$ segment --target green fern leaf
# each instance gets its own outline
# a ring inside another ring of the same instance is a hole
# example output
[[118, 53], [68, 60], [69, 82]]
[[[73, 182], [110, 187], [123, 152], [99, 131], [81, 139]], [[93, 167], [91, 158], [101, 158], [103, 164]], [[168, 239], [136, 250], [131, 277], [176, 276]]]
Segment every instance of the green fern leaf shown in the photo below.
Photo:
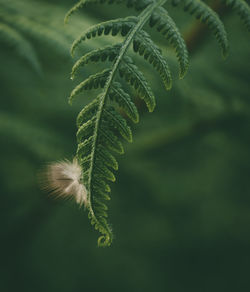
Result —
[[171, 73], [166, 60], [163, 56], [160, 49], [157, 47], [151, 39], [149, 35], [149, 34], [142, 30], [141, 31], [137, 33], [134, 39], [133, 43], [133, 47], [134, 51], [139, 53], [146, 60], [158, 71], [167, 90], [171, 89], [172, 85], [172, 80]]
[[127, 56], [125, 56], [121, 64], [119, 70], [120, 76], [126, 80], [134, 89], [142, 100], [144, 100], [148, 108], [149, 112], [152, 112], [154, 109], [156, 104], [154, 95], [143, 74], [133, 62], [131, 58]]
[[106, 117], [107, 125], [108, 123], [110, 127], [114, 126], [113, 127], [118, 130], [122, 137], [129, 142], [132, 142], [132, 133], [130, 128], [127, 124], [126, 120], [112, 108], [110, 108], [104, 110], [104, 121]]
[[157, 30], [163, 34], [169, 41], [174, 48], [179, 62], [180, 67], [180, 71], [179, 75], [181, 79], [184, 77], [187, 71], [189, 63], [188, 53], [185, 42], [178, 28], [173, 20], [169, 15], [167, 11], [162, 7], [159, 7], [156, 12], [152, 14], [149, 24], [152, 27], [156, 26]]
[[185, 4], [184, 5], [184, 10], [189, 12], [190, 14], [194, 14], [198, 20], [199, 19], [202, 22], [208, 25], [208, 26], [211, 30], [212, 31], [221, 47], [223, 56], [226, 56], [228, 52], [228, 44], [227, 35], [223, 24], [216, 12], [215, 12], [206, 4], [200, 0], [186, 0], [182, 1], [178, 0], [172, 0], [172, 4], [176, 6], [177, 5], [181, 3]]
[[126, 36], [128, 33], [138, 20], [137, 17], [133, 17], [121, 18], [104, 22], [98, 24], [91, 27], [85, 32], [77, 39], [73, 42], [71, 49], [71, 53], [73, 57], [74, 53], [74, 52], [81, 42], [98, 36], [112, 34], [112, 36], [116, 36], [117, 34], [121, 33], [122, 36]]
[[115, 44], [117, 45], [110, 46], [106, 46], [106, 47], [94, 50], [91, 51], [80, 58], [74, 65], [72, 69], [71, 76], [72, 79], [74, 79], [76, 73], [80, 68], [81, 67], [87, 64], [92, 63], [104, 62], [108, 60], [108, 61], [112, 62], [117, 56], [121, 47], [121, 44]]
[[[106, 220], [107, 214], [107, 209], [104, 200], [109, 199], [110, 188], [106, 181], [114, 181], [115, 177], [109, 168], [118, 169], [118, 164], [110, 151], [120, 154], [124, 154], [124, 149], [118, 134], [130, 142], [132, 141], [132, 132], [126, 121], [117, 110], [111, 104], [115, 103], [136, 123], [139, 119], [138, 112], [132, 99], [123, 89], [120, 83], [114, 80], [119, 73], [132, 85], [140, 97], [144, 99], [150, 111], [154, 110], [155, 104], [155, 99], [151, 90], [146, 80], [143, 75], [126, 54], [128, 49], [136, 38], [141, 48], [145, 43], [141, 39], [140, 31], [155, 10], [166, 2], [165, 0], [160, 0], [150, 3], [147, 1], [128, 1], [126, 5], [132, 4], [139, 9], [146, 7], [138, 17], [132, 17], [114, 20], [99, 24], [91, 28], [76, 40], [72, 47], [72, 54], [81, 41], [103, 34], [109, 34], [116, 35], [121, 32], [121, 35], [126, 39], [120, 44], [110, 46], [87, 53], [77, 61], [72, 70], [72, 78], [79, 69], [79, 68], [87, 63], [107, 61], [113, 62], [112, 68], [104, 70], [103, 72], [92, 75], [78, 85], [72, 92], [70, 97], [70, 101], [83, 90], [95, 88], [103, 88], [102, 93], [93, 101], [82, 110], [77, 119], [78, 130], [77, 135], [78, 144], [77, 153], [77, 158], [83, 169], [83, 182], [88, 192], [88, 201], [86, 205], [89, 212], [89, 217], [91, 222], [99, 232], [103, 234], [98, 241], [98, 245], [110, 245], [112, 241], [112, 230]], [[146, 43], [150, 45], [150, 55], [148, 60], [159, 71], [165, 82], [169, 85], [169, 70], [166, 62], [158, 49], [147, 35]], [[91, 1], [81, 1], [69, 12], [68, 16], [82, 6]]]
[[109, 96], [111, 100], [116, 102], [120, 107], [122, 109], [123, 109], [126, 114], [134, 123], [138, 123], [139, 121], [139, 115], [136, 107], [130, 96], [123, 90], [120, 83], [116, 82], [114, 82], [111, 87]]
[[105, 69], [105, 70], [101, 72], [90, 76], [85, 80], [78, 85], [72, 92], [69, 98], [69, 102], [71, 105], [73, 98], [74, 100], [75, 96], [82, 92], [84, 90], [96, 89], [100, 87], [103, 88], [111, 71], [111, 69]]
[[99, 99], [98, 97], [95, 99], [90, 103], [84, 107], [78, 115], [77, 120], [77, 126], [80, 127], [82, 123], [86, 122], [94, 116], [96, 115], [98, 108], [99, 103]]
[[105, 144], [108, 149], [109, 147], [109, 150], [113, 151], [119, 154], [124, 154], [124, 149], [122, 144], [119, 139], [110, 129], [108, 123], [103, 122], [103, 123], [100, 129], [100, 137], [101, 135], [100, 141]]
[[[102, 234], [98, 240], [98, 245], [107, 246], [111, 244], [113, 236], [112, 229], [107, 221], [107, 210], [106, 201], [110, 199], [110, 185], [106, 182], [115, 181], [113, 170], [118, 170], [118, 163], [112, 153], [124, 154], [124, 149], [121, 139], [132, 142], [132, 131], [123, 115], [129, 118], [134, 122], [139, 122], [139, 115], [132, 96], [127, 93], [126, 84], [122, 84], [119, 78], [123, 78], [133, 90], [137, 96], [144, 100], [149, 111], [153, 111], [155, 107], [155, 98], [150, 86], [144, 75], [134, 63], [133, 59], [127, 55], [130, 47], [152, 65], [160, 75], [167, 90], [171, 88], [172, 82], [171, 73], [166, 60], [148, 33], [142, 29], [149, 20], [150, 27], [154, 27], [166, 37], [175, 50], [180, 67], [180, 78], [184, 76], [188, 67], [188, 55], [185, 43], [175, 23], [163, 6], [168, 1], [164, 0], [129, 0], [123, 1], [117, 0], [81, 0], [66, 14], [66, 19], [81, 7], [90, 4], [102, 4], [125, 3], [128, 7], [132, 7], [141, 12], [138, 16], [134, 16], [106, 21], [92, 26], [74, 41], [71, 50], [72, 56], [82, 41], [103, 35], [117, 36], [119, 33], [123, 38], [123, 42], [93, 50], [81, 56], [72, 68], [72, 80], [81, 67], [91, 63], [110, 62], [111, 66], [103, 71], [90, 76], [78, 85], [71, 93], [70, 102], [80, 93], [84, 90], [97, 89], [102, 91], [93, 101], [84, 107], [77, 117], [77, 138], [78, 144], [76, 156], [83, 170], [82, 180], [87, 190], [87, 201], [85, 205], [88, 211], [89, 219], [96, 229]], [[177, 5], [184, 2], [184, 8], [203, 22], [207, 24], [215, 35], [225, 56], [228, 46], [226, 33], [224, 27], [217, 14], [207, 5], [203, 2], [198, 0], [172, 0], [172, 4]], [[232, 4], [246, 22], [245, 7], [241, 0], [236, 0], [243, 5], [238, 6], [231, 1], [227, 1], [227, 4]]]
[[106, 148], [101, 145], [99, 145], [97, 153], [98, 160], [99, 159], [105, 163], [105, 165], [114, 169], [114, 170], [118, 170], [118, 164], [115, 158]]
[[246, 1], [242, 0], [222, 0], [223, 2], [237, 12], [240, 17], [248, 30], [249, 32], [250, 30], [250, 8]]
[[95, 118], [93, 118], [84, 123], [81, 123], [81, 124], [78, 129], [76, 136], [79, 143], [85, 139], [87, 139], [93, 132], [95, 120]]

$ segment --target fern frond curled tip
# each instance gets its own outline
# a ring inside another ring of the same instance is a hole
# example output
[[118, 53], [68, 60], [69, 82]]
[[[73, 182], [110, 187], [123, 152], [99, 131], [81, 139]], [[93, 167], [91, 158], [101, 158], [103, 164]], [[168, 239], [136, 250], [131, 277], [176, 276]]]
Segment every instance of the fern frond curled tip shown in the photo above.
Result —
[[109, 235], [103, 235], [99, 237], [98, 240], [98, 245], [99, 247], [103, 247], [110, 246], [112, 241]]

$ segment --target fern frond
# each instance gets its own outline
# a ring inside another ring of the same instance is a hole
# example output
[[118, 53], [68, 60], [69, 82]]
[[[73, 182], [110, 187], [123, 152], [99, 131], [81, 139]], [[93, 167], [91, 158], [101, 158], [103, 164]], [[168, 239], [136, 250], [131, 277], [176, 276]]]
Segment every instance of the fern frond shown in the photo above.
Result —
[[8, 25], [3, 23], [0, 23], [0, 43], [6, 44], [10, 48], [15, 50], [19, 56], [23, 58], [39, 73], [41, 73], [41, 68], [35, 51], [29, 41], [28, 41], [16, 30], [12, 28]]
[[[132, 58], [128, 56], [128, 49], [132, 46], [134, 51], [141, 56], [153, 66], [160, 75], [167, 90], [172, 86], [172, 78], [168, 64], [161, 51], [148, 34], [143, 28], [148, 20], [150, 26], [154, 27], [166, 37], [175, 50], [180, 68], [180, 78], [184, 76], [188, 67], [188, 52], [184, 41], [175, 23], [163, 6], [168, 0], [82, 0], [75, 5], [68, 13], [66, 19], [80, 8], [90, 3], [99, 4], [125, 3], [128, 7], [132, 7], [141, 12], [138, 16], [134, 16], [106, 21], [92, 26], [74, 41], [71, 50], [72, 56], [82, 41], [104, 35], [116, 36], [120, 33], [123, 38], [122, 42], [93, 50], [80, 57], [73, 66], [71, 75], [73, 79], [81, 67], [90, 63], [111, 62], [111, 67], [103, 71], [90, 76], [74, 88], [70, 96], [70, 103], [80, 93], [84, 90], [94, 89], [98, 88], [101, 92], [93, 101], [84, 107], [77, 117], [77, 138], [78, 144], [76, 156], [83, 171], [82, 179], [87, 191], [87, 199], [86, 208], [88, 209], [90, 221], [101, 234], [97, 244], [105, 246], [110, 245], [113, 237], [111, 228], [107, 221], [107, 209], [105, 201], [110, 199], [109, 194], [111, 190], [108, 182], [116, 180], [113, 171], [118, 169], [118, 164], [112, 152], [123, 154], [124, 150], [121, 138], [132, 143], [132, 132], [125, 118], [124, 114], [135, 123], [139, 121], [139, 114], [133, 99], [126, 91], [126, 84], [121, 83], [118, 78], [123, 78], [139, 98], [143, 99], [149, 111], [153, 111], [155, 107], [155, 97], [147, 80], [144, 75], [135, 64]], [[207, 5], [199, 0], [172, 0], [172, 4], [184, 3], [184, 8], [203, 22], [211, 29], [218, 41], [225, 56], [228, 48], [227, 36], [223, 25], [217, 14]], [[245, 20], [245, 14], [240, 12]]]
[[126, 80], [134, 89], [137, 93], [140, 98], [145, 101], [146, 105], [150, 113], [154, 110], [156, 104], [154, 95], [150, 87], [143, 74], [133, 62], [131, 58], [127, 56], [126, 56], [120, 66], [119, 70], [120, 76]]
[[[77, 121], [78, 130], [77, 135], [78, 144], [77, 153], [77, 158], [83, 170], [83, 182], [87, 190], [87, 202], [86, 206], [89, 212], [89, 217], [91, 222], [102, 235], [98, 241], [98, 245], [110, 245], [112, 241], [112, 230], [106, 220], [107, 214], [107, 209], [104, 200], [109, 199], [110, 186], [105, 181], [114, 181], [115, 177], [110, 168], [117, 169], [118, 165], [114, 157], [110, 152], [115, 152], [119, 154], [124, 154], [124, 149], [120, 138], [123, 138], [129, 142], [132, 142], [132, 132], [125, 119], [117, 109], [122, 109], [133, 122], [138, 122], [139, 118], [138, 112], [132, 99], [125, 91], [119, 82], [115, 81], [118, 74], [126, 80], [136, 91], [139, 97], [143, 98], [150, 112], [154, 110], [155, 104], [155, 99], [150, 87], [142, 73], [134, 64], [131, 58], [126, 56], [128, 49], [132, 43], [136, 41], [134, 45], [138, 44], [139, 53], [155, 67], [162, 77], [166, 86], [169, 87], [170, 83], [170, 72], [164, 59], [159, 49], [145, 32], [141, 32], [143, 26], [150, 18], [152, 14], [156, 9], [164, 4], [167, 0], [158, 0], [156, 1], [127, 1], [127, 5], [135, 5], [139, 10], [139, 7], [146, 7], [139, 16], [113, 20], [98, 24], [92, 27], [74, 42], [72, 48], [72, 54], [82, 41], [104, 34], [106, 35], [111, 34], [116, 36], [119, 32], [124, 37], [124, 41], [120, 44], [109, 46], [92, 51], [81, 57], [75, 64], [72, 70], [72, 77], [74, 77], [79, 68], [89, 63], [94, 63], [106, 61], [113, 62], [111, 69], [107, 69], [102, 72], [90, 76], [73, 90], [70, 97], [70, 101], [83, 90], [95, 88], [103, 88], [102, 93], [82, 110], [78, 116]], [[81, 1], [69, 12], [67, 18], [79, 8], [92, 1]], [[149, 46], [149, 49], [144, 49], [142, 54], [142, 49], [144, 45]], [[147, 38], [142, 41], [142, 37]], [[115, 1], [107, 1], [111, 3]], [[115, 104], [118, 108], [113, 106]]]
[[75, 88], [72, 92], [69, 99], [69, 102], [71, 105], [73, 98], [74, 100], [75, 96], [82, 92], [84, 90], [96, 89], [100, 87], [103, 88], [111, 71], [111, 69], [105, 69], [105, 70], [99, 73], [97, 73], [88, 77], [87, 79], [82, 82], [77, 86]]
[[97, 97], [90, 103], [84, 107], [78, 115], [77, 118], [77, 127], [79, 128], [83, 123], [88, 121], [89, 120], [94, 116], [96, 115], [98, 109], [99, 101], [99, 97]]
[[242, 20], [246, 27], [249, 32], [250, 30], [250, 8], [246, 1], [242, 0], [222, 0], [225, 4], [234, 10], [235, 10]]
[[176, 0], [172, 0], [172, 5], [176, 6], [181, 3], [185, 4], [184, 5], [184, 10], [189, 12], [191, 15], [195, 15], [197, 19], [198, 19], [202, 22], [208, 25], [209, 29], [212, 31], [221, 47], [223, 56], [226, 56], [228, 51], [228, 45], [227, 34], [226, 32], [223, 24], [216, 12], [215, 12], [206, 4], [200, 0], [182, 0], [184, 1]]
[[126, 114], [134, 123], [138, 123], [139, 121], [139, 115], [136, 107], [129, 94], [126, 93], [122, 88], [120, 83], [116, 82], [114, 82], [111, 87], [110, 91], [110, 95], [109, 95], [111, 100], [116, 102], [120, 107], [122, 109], [123, 109]]
[[74, 65], [72, 69], [71, 76], [73, 80], [78, 70], [83, 66], [90, 63], [95, 63], [108, 61], [112, 62], [117, 56], [121, 47], [121, 44], [115, 44], [117, 45], [107, 46], [99, 49], [93, 50], [81, 57]]
[[171, 88], [172, 84], [172, 79], [170, 70], [166, 60], [163, 56], [160, 49], [157, 47], [151, 39], [149, 35], [149, 34], [142, 30], [136, 34], [136, 35], [133, 42], [133, 47], [134, 51], [139, 53], [146, 60], [158, 71], [167, 90]]
[[108, 124], [103, 122], [101, 127], [100, 130], [100, 141], [102, 141], [101, 145], [103, 142], [109, 150], [112, 151], [116, 152], [118, 154], [124, 154], [124, 148], [121, 142], [117, 136], [110, 129]]
[[95, 25], [91, 27], [85, 32], [77, 39], [73, 42], [71, 49], [71, 53], [73, 57], [74, 53], [74, 52], [81, 42], [95, 37], [97, 36], [106, 35], [112, 34], [112, 36], [115, 36], [121, 32], [121, 36], [126, 36], [133, 26], [134, 26], [138, 19], [135, 17], [131, 16], [126, 18], [121, 18], [100, 23]]
[[106, 120], [112, 126], [116, 129], [117, 129], [120, 134], [123, 138], [129, 142], [132, 142], [132, 133], [130, 128], [127, 124], [126, 120], [117, 112], [113, 109], [115, 108], [110, 107], [109, 109], [105, 109], [104, 112], [104, 120]]
[[188, 53], [186, 45], [184, 40], [177, 26], [166, 10], [162, 7], [159, 7], [155, 13], [153, 13], [150, 19], [149, 23], [151, 27], [157, 26], [156, 27], [156, 29], [160, 32], [168, 39], [170, 43], [174, 48], [176, 52], [177, 58], [179, 62], [180, 67], [180, 71], [179, 75], [181, 79], [182, 78], [184, 77], [188, 69], [189, 63]]

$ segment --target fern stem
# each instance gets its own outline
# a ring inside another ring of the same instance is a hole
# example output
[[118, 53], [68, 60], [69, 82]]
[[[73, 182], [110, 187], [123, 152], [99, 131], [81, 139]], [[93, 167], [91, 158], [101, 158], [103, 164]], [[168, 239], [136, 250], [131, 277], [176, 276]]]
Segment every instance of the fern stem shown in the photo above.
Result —
[[[97, 114], [93, 138], [93, 141], [90, 168], [89, 172], [88, 189], [89, 187], [88, 194], [88, 208], [92, 218], [97, 222], [98, 221], [92, 208], [91, 199], [91, 189], [92, 177], [95, 159], [95, 155], [97, 146], [98, 136], [98, 130], [100, 126], [101, 121], [103, 112], [107, 99], [109, 91], [120, 64], [130, 45], [133, 40], [135, 35], [145, 24], [149, 19], [155, 9], [163, 5], [168, 0], [159, 0], [149, 5], [142, 11], [138, 17], [138, 22], [131, 30], [124, 41], [117, 58], [110, 73], [104, 88], [103, 96], [100, 99], [100, 103]], [[105, 235], [102, 240], [104, 239], [104, 242], [99, 241], [99, 245], [104, 245], [108, 244], [111, 240], [111, 238], [105, 238]], [[109, 234], [106, 235], [111, 236], [112, 232], [109, 226], [106, 226], [107, 230]]]

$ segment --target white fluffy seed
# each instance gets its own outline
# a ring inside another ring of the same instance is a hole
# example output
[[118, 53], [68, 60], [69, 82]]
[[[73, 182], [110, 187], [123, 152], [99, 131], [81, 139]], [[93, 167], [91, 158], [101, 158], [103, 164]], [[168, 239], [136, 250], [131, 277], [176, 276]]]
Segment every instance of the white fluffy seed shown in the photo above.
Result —
[[73, 197], [80, 206], [84, 205], [86, 208], [87, 204], [87, 191], [85, 186], [81, 182], [82, 172], [81, 168], [76, 159], [74, 159], [73, 162], [67, 161], [68, 160], [56, 162], [49, 164], [45, 170], [40, 177], [41, 184], [42, 188], [50, 192], [58, 197], [65, 197], [63, 198]]

